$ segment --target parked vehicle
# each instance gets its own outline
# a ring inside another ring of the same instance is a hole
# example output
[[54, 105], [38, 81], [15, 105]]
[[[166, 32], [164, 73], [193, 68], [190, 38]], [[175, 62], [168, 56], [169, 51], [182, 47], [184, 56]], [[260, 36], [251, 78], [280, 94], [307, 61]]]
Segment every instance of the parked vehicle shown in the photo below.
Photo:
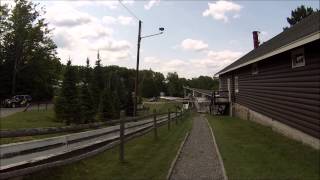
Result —
[[4, 107], [9, 107], [13, 108], [18, 107], [26, 106], [31, 103], [32, 97], [29, 95], [17, 95], [13, 96], [13, 97], [9, 99], [5, 99], [4, 103]]

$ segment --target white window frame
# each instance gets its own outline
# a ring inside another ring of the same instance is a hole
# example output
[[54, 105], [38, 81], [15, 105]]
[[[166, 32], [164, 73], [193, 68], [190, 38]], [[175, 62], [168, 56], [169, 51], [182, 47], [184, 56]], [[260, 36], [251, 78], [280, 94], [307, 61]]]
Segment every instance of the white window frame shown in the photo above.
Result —
[[304, 48], [302, 47], [303, 48], [299, 48], [291, 51], [291, 56], [292, 68], [296, 68], [305, 66], [305, 57]]
[[239, 93], [239, 78], [240, 77], [236, 76], [234, 78], [234, 83], [235, 93]]

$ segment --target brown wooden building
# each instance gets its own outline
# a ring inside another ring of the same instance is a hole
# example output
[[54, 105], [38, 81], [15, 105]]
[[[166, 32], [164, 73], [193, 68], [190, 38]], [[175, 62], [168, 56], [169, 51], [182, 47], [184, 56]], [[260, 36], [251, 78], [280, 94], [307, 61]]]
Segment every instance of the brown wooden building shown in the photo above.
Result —
[[320, 150], [320, 49], [320, 12], [311, 15], [289, 29], [284, 31], [268, 41], [262, 44], [233, 63], [218, 72], [221, 90], [230, 90], [232, 102], [232, 114], [243, 119], [252, 120], [271, 127], [276, 130], [288, 136], [301, 141], [314, 147]]

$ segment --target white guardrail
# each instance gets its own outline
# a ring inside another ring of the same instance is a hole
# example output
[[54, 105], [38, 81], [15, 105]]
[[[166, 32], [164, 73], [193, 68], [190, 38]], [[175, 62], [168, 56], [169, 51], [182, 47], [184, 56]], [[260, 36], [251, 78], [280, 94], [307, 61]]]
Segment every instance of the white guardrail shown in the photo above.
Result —
[[[55, 157], [78, 150], [105, 142], [111, 142], [119, 139], [119, 135], [120, 125], [115, 125], [109, 127], [77, 133], [74, 133], [66, 135], [36, 140], [24, 142], [0, 145], [0, 173], [9, 169], [20, 166], [34, 163], [40, 161]], [[153, 127], [153, 117], [135, 122], [131, 122], [125, 123], [125, 135], [129, 136], [129, 135], [143, 130], [148, 129]], [[163, 115], [161, 116], [157, 116], [157, 124], [160, 124], [166, 122], [168, 118], [168, 115]], [[175, 113], [171, 113], [171, 118], [176, 118]]]

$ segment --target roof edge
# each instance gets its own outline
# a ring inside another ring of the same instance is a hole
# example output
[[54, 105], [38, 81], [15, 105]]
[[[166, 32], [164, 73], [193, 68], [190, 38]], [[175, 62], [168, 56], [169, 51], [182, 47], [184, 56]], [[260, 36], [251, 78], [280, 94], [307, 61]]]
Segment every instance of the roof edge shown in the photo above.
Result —
[[292, 49], [308, 43], [315, 41], [320, 39], [320, 31], [317, 31], [313, 33], [303, 37], [295, 41], [281, 47], [263, 55], [253, 59], [245, 63], [241, 64], [237, 66], [221, 72], [216, 73], [215, 76], [218, 75], [224, 74], [228, 72], [232, 71], [250, 64], [260, 61], [273, 56], [281, 53]]

